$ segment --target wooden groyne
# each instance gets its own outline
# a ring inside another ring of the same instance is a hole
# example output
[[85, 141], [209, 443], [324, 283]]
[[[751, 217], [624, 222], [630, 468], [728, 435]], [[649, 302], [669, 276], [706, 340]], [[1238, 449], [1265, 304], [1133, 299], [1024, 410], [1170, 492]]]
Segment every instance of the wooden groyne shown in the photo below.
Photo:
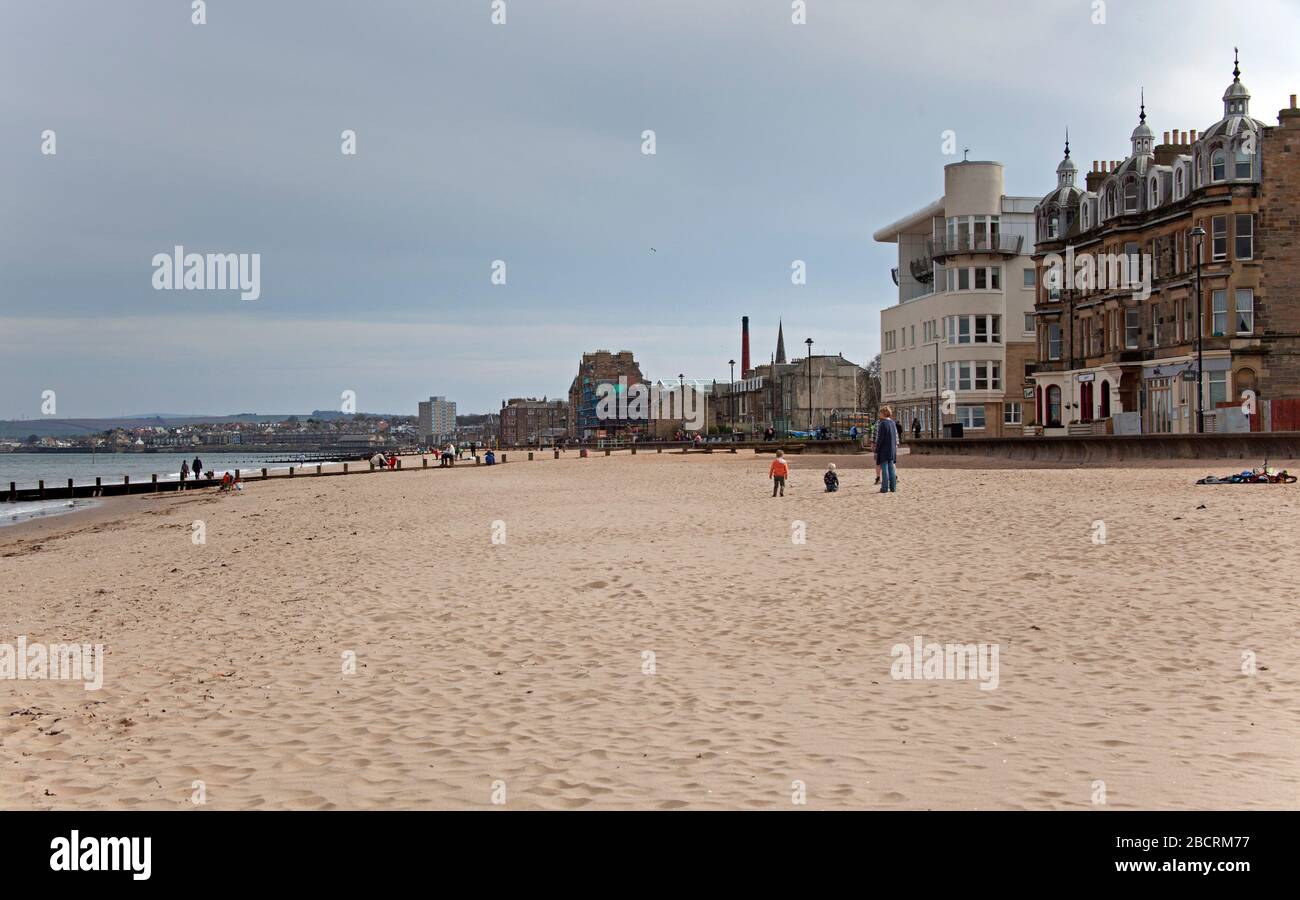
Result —
[[[857, 442], [846, 440], [821, 441], [726, 442], [696, 446], [688, 442], [662, 442], [633, 444], [617, 447], [601, 447], [594, 445], [571, 445], [563, 450], [552, 448], [496, 451], [496, 464], [506, 464], [510, 454], [532, 461], [541, 456], [585, 458], [600, 455], [674, 452], [679, 455], [698, 453], [736, 453], [741, 450], [751, 450], [755, 453], [774, 453], [779, 449], [788, 454], [809, 452], [822, 453], [852, 453], [860, 450]], [[19, 488], [16, 482], [10, 482], [0, 499], [13, 502], [91, 498], [170, 493], [221, 486], [221, 478], [160, 479], [156, 473], [144, 478], [124, 475], [119, 478], [96, 477], [93, 484], [76, 484], [73, 478], [62, 482], [40, 480], [36, 487]], [[366, 460], [233, 470], [233, 474], [244, 483], [295, 478], [423, 471], [435, 469], [485, 465], [482, 454], [459, 460], [455, 465], [443, 466], [440, 460], [427, 455], [398, 456], [395, 468], [380, 468]]]

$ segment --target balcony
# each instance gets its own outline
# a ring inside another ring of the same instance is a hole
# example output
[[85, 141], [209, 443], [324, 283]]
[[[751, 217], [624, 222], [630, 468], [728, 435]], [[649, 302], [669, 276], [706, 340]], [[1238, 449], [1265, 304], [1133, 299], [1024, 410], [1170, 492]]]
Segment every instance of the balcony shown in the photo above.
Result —
[[934, 260], [940, 262], [949, 257], [957, 255], [982, 254], [996, 255], [1010, 258], [1022, 254], [1025, 241], [1024, 236], [998, 233], [990, 235], [959, 233], [954, 236], [946, 236], [927, 240], [927, 250]]

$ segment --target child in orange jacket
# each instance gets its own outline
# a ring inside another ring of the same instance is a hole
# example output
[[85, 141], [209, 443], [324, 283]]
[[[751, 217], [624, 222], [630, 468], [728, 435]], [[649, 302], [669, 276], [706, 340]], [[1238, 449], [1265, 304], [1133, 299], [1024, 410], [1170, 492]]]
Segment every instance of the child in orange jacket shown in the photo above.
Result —
[[769, 476], [773, 481], [773, 497], [777, 496], [779, 490], [780, 496], [784, 497], [784, 489], [790, 468], [784, 458], [783, 451], [778, 450], [769, 470]]

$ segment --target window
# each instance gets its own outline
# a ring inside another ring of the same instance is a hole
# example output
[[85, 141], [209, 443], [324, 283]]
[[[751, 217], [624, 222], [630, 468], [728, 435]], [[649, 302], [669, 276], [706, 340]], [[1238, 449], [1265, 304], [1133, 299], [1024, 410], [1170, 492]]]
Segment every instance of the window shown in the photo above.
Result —
[[1211, 170], [1211, 182], [1217, 182], [1225, 181], [1226, 176], [1226, 157], [1222, 150], [1216, 150], [1212, 157]]
[[1236, 294], [1236, 333], [1246, 335], [1253, 334], [1254, 326], [1254, 314], [1253, 289], [1237, 289]]
[[1150, 207], [1154, 208], [1159, 205], [1159, 186], [1158, 177], [1153, 177], [1149, 183]]
[[1138, 211], [1138, 186], [1135, 179], [1130, 178], [1125, 182], [1124, 193], [1125, 212], [1130, 214]]
[[1050, 385], [1047, 390], [1047, 425], [1050, 427], [1060, 427], [1061, 423], [1061, 410], [1062, 404], [1061, 400], [1062, 396], [1060, 387], [1056, 385]]
[[1001, 290], [1001, 278], [1000, 280], [1001, 271], [1001, 267], [989, 267], [989, 284], [991, 289], [996, 290]]
[[1217, 261], [1227, 259], [1227, 229], [1226, 216], [1217, 216], [1212, 218], [1212, 259]]
[[1018, 425], [1022, 423], [1022, 407], [1020, 402], [1008, 402], [1003, 404], [1003, 423], [1009, 425]]
[[1125, 309], [1125, 349], [1137, 349], [1139, 345], [1140, 329], [1140, 310], [1136, 309]]
[[985, 411], [983, 405], [959, 405], [957, 409], [957, 419], [962, 425], [964, 429], [985, 429]]
[[1215, 290], [1212, 296], [1212, 336], [1221, 337], [1227, 333], [1227, 290]]
[[1031, 361], [1026, 361], [1024, 364], [1024, 377], [1025, 381], [1029, 381], [1035, 373], [1036, 369], [1035, 363]]
[[1244, 142], [1239, 148], [1235, 157], [1235, 168], [1234, 177], [1237, 179], [1251, 179], [1253, 175], [1253, 156], [1244, 150]]
[[887, 352], [896, 350], [896, 333], [892, 330], [891, 330], [884, 333], [883, 348]]
[[1184, 190], [1184, 177], [1181, 165], [1175, 172], [1175, 200], [1178, 200], [1182, 198]]
[[974, 270], [975, 281], [974, 286], [976, 290], [988, 290], [988, 282], [987, 269], [980, 267]]
[[1049, 325], [1047, 330], [1048, 360], [1061, 360], [1061, 329], [1059, 324], [1054, 323]]
[[1048, 220], [1047, 235], [1048, 239], [1054, 239], [1058, 236], [1059, 224], [1059, 219], [1057, 215], [1051, 215]]
[[1089, 210], [1086, 199], [1081, 206], [1081, 212], [1082, 228], [1086, 231], [1089, 227]]
[[958, 270], [958, 290], [970, 290], [970, 270], [967, 268], [962, 268]]
[[1216, 408], [1218, 404], [1227, 402], [1227, 371], [1212, 371], [1206, 373], [1208, 381], [1208, 400], [1207, 404], [1211, 409]]
[[907, 387], [907, 369], [903, 368], [901, 371], [902, 378], [901, 379], [901, 383], [902, 391], [906, 393]]
[[1253, 214], [1237, 214], [1235, 218], [1235, 242], [1234, 255], [1237, 260], [1248, 260], [1253, 258]]
[[1054, 266], [1048, 270], [1046, 281], [1047, 297], [1049, 302], [1059, 301], [1060, 297], [1061, 268]]
[[1027, 268], [1023, 270], [1023, 287], [1032, 288], [1036, 286], [1036, 271], [1032, 268]]
[[1034, 313], [1024, 313], [1024, 324], [1023, 333], [1028, 334], [1034, 333], [1035, 329], [1035, 318]]

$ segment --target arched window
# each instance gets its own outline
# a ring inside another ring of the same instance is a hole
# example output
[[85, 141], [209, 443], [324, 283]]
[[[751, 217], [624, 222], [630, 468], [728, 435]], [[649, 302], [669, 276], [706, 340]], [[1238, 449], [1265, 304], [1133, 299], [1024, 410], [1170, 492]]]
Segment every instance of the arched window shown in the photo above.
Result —
[[1158, 177], [1153, 177], [1149, 183], [1149, 205], [1153, 208], [1159, 205], [1159, 186]]
[[1184, 193], [1184, 179], [1182, 166], [1180, 166], [1175, 173], [1175, 200], [1181, 200]]
[[1115, 217], [1116, 212], [1116, 187], [1112, 183], [1107, 189], [1106, 195], [1105, 216], [1107, 219]]
[[1081, 217], [1082, 227], [1085, 231], [1090, 227], [1088, 205], [1086, 200], [1081, 203]]
[[1221, 149], [1214, 152], [1211, 159], [1211, 182], [1217, 182], [1225, 181], [1226, 176], [1226, 155]]
[[1125, 213], [1134, 213], [1138, 211], [1138, 187], [1136, 179], [1130, 177], [1126, 182], [1124, 190], [1125, 198]]
[[1100, 412], [1099, 417], [1105, 419], [1110, 417], [1111, 401], [1110, 397], [1111, 391], [1108, 381], [1102, 380], [1100, 387]]
[[1195, 154], [1194, 161], [1194, 184], [1199, 187], [1203, 181], [1203, 160], [1201, 151], [1198, 149]]
[[1047, 419], [1046, 424], [1050, 427], [1061, 427], [1061, 399], [1062, 395], [1060, 386], [1055, 385], [1049, 385], [1047, 392]]

